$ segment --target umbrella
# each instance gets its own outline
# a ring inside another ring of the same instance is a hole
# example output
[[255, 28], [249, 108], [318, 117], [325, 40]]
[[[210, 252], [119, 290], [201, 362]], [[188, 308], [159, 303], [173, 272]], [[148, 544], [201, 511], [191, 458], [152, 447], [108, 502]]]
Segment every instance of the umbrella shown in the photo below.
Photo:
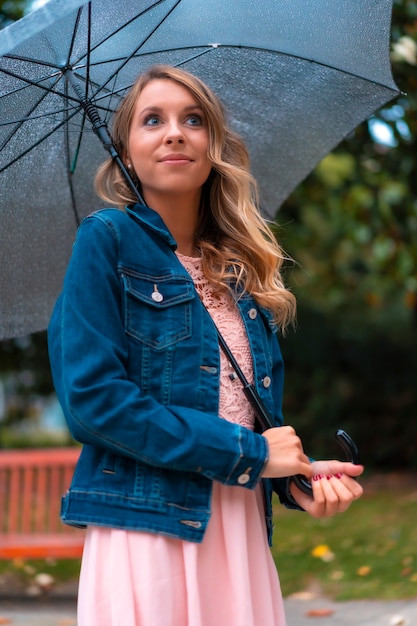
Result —
[[107, 156], [96, 137], [97, 133], [108, 146], [107, 120], [138, 74], [154, 62], [179, 65], [199, 76], [215, 90], [226, 105], [232, 127], [244, 137], [249, 149], [253, 172], [260, 185], [262, 208], [266, 216], [273, 217], [281, 203], [314, 166], [361, 122], [399, 93], [390, 72], [389, 41], [392, 0], [205, 0], [91, 0], [52, 0], [0, 33], [0, 339], [45, 329], [61, 285], [77, 227], [82, 217], [100, 205], [92, 186], [95, 169]]

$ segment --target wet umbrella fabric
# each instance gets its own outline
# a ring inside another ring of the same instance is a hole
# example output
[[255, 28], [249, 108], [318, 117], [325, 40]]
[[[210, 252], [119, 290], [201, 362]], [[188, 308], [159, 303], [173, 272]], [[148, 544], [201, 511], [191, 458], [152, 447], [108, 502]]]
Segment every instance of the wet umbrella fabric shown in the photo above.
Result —
[[228, 109], [231, 126], [243, 136], [249, 148], [253, 172], [260, 185], [262, 208], [271, 217], [291, 191], [336, 144], [372, 113], [398, 94], [389, 63], [389, 40], [392, 0], [270, 0], [126, 0], [117, 4], [112, 0], [54, 0], [0, 33], [0, 339], [45, 329], [61, 284], [77, 226], [83, 216], [102, 205], [93, 192], [94, 169], [106, 158], [85, 111], [92, 102], [105, 123], [138, 74], [152, 63], [176, 64], [200, 76], [218, 93]]

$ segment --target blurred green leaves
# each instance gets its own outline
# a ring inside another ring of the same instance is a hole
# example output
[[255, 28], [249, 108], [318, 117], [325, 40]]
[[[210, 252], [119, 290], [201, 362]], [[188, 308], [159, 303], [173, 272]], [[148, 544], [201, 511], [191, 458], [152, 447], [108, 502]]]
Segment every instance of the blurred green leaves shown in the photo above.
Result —
[[0, 0], [0, 28], [4, 28], [6, 26], [10, 23], [22, 17], [25, 9], [28, 4], [27, 0]]

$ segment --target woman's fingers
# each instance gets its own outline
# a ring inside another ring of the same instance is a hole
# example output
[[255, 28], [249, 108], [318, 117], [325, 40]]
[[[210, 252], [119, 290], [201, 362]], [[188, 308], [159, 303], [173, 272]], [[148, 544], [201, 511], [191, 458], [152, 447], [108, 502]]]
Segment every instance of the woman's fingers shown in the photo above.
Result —
[[312, 480], [313, 496], [313, 501], [309, 503], [308, 512], [314, 517], [329, 517], [347, 510], [354, 500], [358, 499], [363, 493], [362, 487], [353, 479], [346, 475], [337, 474], [335, 475], [315, 475]]
[[357, 465], [350, 462], [346, 462], [335, 460], [328, 460], [324, 461], [314, 461], [312, 464], [313, 473], [316, 475], [330, 475], [343, 474], [354, 477], [358, 477], [363, 473], [364, 469], [363, 465]]
[[338, 476], [330, 475], [326, 476], [317, 476], [313, 477], [313, 486], [314, 500], [316, 500], [316, 494], [320, 493], [320, 501], [322, 505], [324, 516], [331, 516], [337, 513], [345, 511], [350, 505], [353, 500], [351, 496], [351, 492], [345, 487]]
[[312, 479], [312, 497], [301, 492], [295, 485], [291, 485], [291, 493], [298, 503], [302, 507], [314, 518], [329, 517], [347, 510], [353, 501], [361, 497], [363, 490], [361, 486], [357, 481], [345, 474], [338, 473], [334, 474], [315, 474]]

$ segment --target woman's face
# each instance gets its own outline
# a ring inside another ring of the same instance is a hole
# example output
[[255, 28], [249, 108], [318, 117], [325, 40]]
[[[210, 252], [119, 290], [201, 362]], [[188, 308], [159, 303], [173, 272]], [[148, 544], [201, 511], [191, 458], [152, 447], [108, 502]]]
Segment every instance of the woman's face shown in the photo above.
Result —
[[207, 123], [202, 109], [191, 93], [183, 86], [170, 79], [154, 79], [145, 86], [136, 103], [129, 134], [127, 161], [131, 163], [141, 183], [143, 195], [148, 204], [152, 207], [154, 201], [168, 195], [174, 195], [199, 199], [202, 186], [210, 174], [211, 166], [208, 156], [209, 137]]

